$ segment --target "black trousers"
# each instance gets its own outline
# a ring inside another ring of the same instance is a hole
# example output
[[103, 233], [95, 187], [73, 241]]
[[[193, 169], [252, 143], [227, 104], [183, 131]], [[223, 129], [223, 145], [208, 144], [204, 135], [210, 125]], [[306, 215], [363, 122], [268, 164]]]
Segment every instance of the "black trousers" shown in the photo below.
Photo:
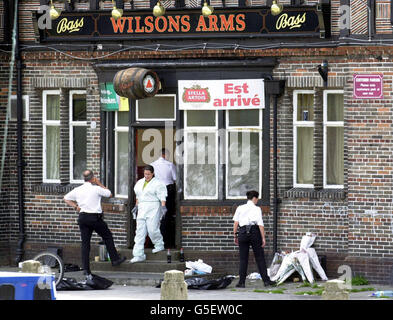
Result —
[[166, 248], [175, 248], [175, 219], [176, 209], [175, 205], [176, 193], [176, 189], [175, 184], [170, 184], [172, 185], [167, 185], [167, 190], [168, 194], [166, 200], [166, 204], [167, 212], [161, 222], [160, 229], [161, 233], [163, 237], [164, 244]]
[[85, 274], [90, 274], [90, 263], [89, 259], [90, 253], [90, 247], [91, 237], [94, 230], [99, 236], [101, 236], [105, 244], [111, 260], [112, 262], [118, 260], [120, 258], [114, 244], [113, 236], [106, 223], [104, 222], [102, 214], [94, 214], [80, 213], [79, 215], [78, 222], [81, 233], [81, 238], [82, 244], [81, 248], [82, 266], [84, 270]]
[[266, 264], [264, 254], [264, 250], [262, 247], [262, 239], [259, 228], [259, 227], [255, 225], [251, 227], [251, 228], [248, 234], [245, 226], [239, 228], [239, 233], [238, 237], [239, 247], [240, 262], [239, 271], [239, 283], [245, 283], [246, 278], [247, 274], [249, 254], [249, 250], [250, 244], [252, 248], [254, 253], [255, 259], [258, 269], [263, 281], [266, 282], [270, 280], [267, 274]]

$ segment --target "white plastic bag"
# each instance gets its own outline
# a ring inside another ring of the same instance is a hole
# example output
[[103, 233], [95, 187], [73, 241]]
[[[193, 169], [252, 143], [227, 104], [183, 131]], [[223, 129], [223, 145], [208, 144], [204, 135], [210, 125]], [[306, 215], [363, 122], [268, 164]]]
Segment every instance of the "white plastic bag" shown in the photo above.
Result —
[[270, 268], [268, 270], [268, 276], [271, 278], [276, 275], [280, 267], [280, 264], [275, 264]]
[[278, 281], [277, 285], [283, 282], [294, 272], [295, 272], [295, 268], [293, 264], [294, 260], [294, 253], [290, 253], [284, 257], [283, 261], [276, 275], [272, 277], [271, 278], [272, 281]]
[[[306, 277], [309, 283], [313, 283], [314, 281], [314, 277], [311, 269], [309, 257], [307, 252], [302, 250], [300, 250], [297, 254], [297, 258]], [[305, 281], [305, 279], [302, 280]]]
[[278, 271], [282, 262], [282, 260], [285, 255], [277, 252], [274, 255], [274, 256], [271, 263], [270, 268], [266, 269], [268, 270], [268, 275], [270, 278], [277, 274]]
[[197, 260], [199, 261], [193, 261], [195, 262], [189, 261], [187, 261], [186, 264], [186, 268], [192, 269], [194, 270], [201, 271], [207, 273], [211, 273], [212, 271], [212, 267], [205, 263], [200, 259]]
[[303, 235], [300, 246], [300, 250], [304, 249], [304, 250], [311, 247], [315, 240], [316, 236], [316, 235], [309, 232], [308, 231], [304, 237]]
[[252, 273], [247, 276], [248, 279], [253, 280], [261, 279], [261, 275], [259, 273], [255, 272]]
[[320, 265], [318, 257], [314, 248], [309, 248], [307, 249], [306, 249], [308, 256], [313, 267], [317, 272], [321, 278], [322, 280], [327, 281], [328, 279], [321, 265]]
[[190, 276], [193, 275], [193, 269], [187, 269], [184, 271], [184, 275], [186, 276]]

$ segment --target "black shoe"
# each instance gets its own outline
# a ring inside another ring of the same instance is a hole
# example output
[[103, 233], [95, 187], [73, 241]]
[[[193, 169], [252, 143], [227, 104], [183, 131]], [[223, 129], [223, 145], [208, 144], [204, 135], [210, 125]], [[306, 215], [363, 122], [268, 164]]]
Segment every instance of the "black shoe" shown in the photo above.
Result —
[[264, 285], [265, 287], [270, 286], [276, 285], [276, 283], [270, 280], [269, 280], [265, 282], [264, 281]]
[[238, 288], [245, 288], [245, 283], [240, 283], [240, 282], [235, 286]]
[[112, 262], [112, 266], [118, 266], [126, 260], [126, 257], [122, 257], [117, 260]]

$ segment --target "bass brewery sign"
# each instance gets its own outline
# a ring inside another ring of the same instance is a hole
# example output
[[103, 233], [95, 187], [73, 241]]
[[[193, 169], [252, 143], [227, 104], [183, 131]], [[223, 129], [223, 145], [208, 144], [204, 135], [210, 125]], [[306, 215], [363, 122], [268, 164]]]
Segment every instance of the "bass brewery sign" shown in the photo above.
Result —
[[[52, 21], [52, 29], [36, 30], [41, 41], [54, 41], [73, 40], [77, 41], [90, 40], [113, 40], [168, 38], [245, 37], [303, 36], [312, 36], [323, 37], [325, 28], [322, 12], [319, 7], [292, 7], [285, 7], [282, 13], [276, 16], [271, 15], [269, 7], [231, 8], [215, 9], [214, 13], [208, 17], [203, 17], [200, 10], [192, 9], [168, 9], [164, 16], [157, 17], [153, 16], [151, 11], [124, 11], [123, 16], [116, 20], [111, 17], [110, 11], [70, 12], [63, 12], [58, 19]], [[40, 14], [36, 13], [34, 18], [39, 20]]]

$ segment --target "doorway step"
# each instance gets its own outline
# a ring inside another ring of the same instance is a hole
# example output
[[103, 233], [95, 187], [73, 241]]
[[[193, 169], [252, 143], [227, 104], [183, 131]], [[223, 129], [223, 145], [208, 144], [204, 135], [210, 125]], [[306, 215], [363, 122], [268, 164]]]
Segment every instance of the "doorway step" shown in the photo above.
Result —
[[170, 250], [171, 256], [171, 263], [167, 263], [167, 250], [162, 251], [154, 254], [152, 253], [152, 249], [145, 249], [146, 260], [142, 262], [132, 263], [129, 262], [133, 257], [131, 249], [118, 249], [119, 253], [128, 259], [119, 266], [113, 267], [110, 261], [97, 261], [91, 261], [90, 266], [93, 273], [98, 271], [113, 272], [121, 272], [144, 273], [158, 273], [162, 275], [165, 271], [172, 270], [178, 270], [182, 271], [186, 270], [185, 262], [180, 262], [180, 251], [174, 249]]

